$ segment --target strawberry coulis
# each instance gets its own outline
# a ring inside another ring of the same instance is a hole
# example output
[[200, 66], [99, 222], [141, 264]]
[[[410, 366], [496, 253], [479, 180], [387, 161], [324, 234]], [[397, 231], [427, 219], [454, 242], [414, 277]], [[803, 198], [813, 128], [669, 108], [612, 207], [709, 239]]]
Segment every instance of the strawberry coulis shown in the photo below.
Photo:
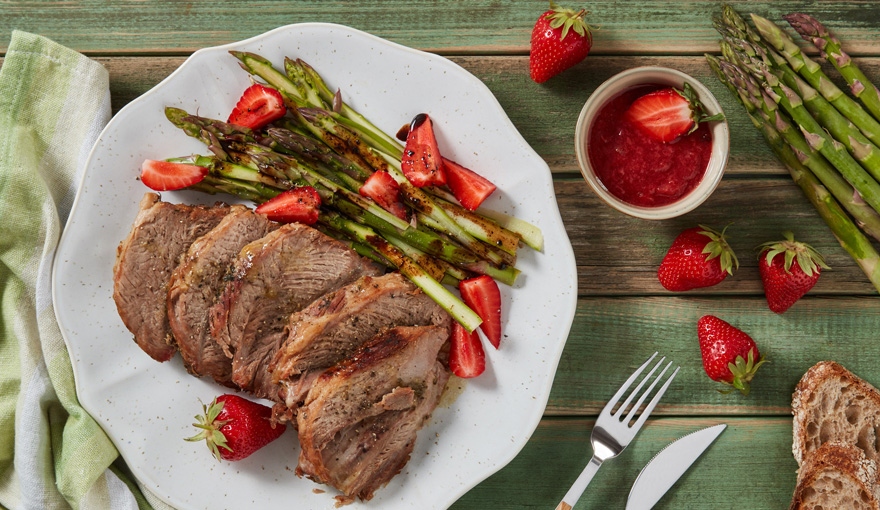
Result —
[[623, 91], [603, 105], [596, 117], [588, 137], [587, 150], [591, 164], [599, 180], [612, 195], [632, 205], [647, 207], [657, 207], [673, 203], [690, 193], [702, 180], [709, 162], [712, 145], [711, 133], [707, 124], [700, 124], [697, 130], [670, 143], [661, 142], [644, 135], [624, 114], [632, 103], [641, 96], [662, 88], [658, 85], [641, 85]]

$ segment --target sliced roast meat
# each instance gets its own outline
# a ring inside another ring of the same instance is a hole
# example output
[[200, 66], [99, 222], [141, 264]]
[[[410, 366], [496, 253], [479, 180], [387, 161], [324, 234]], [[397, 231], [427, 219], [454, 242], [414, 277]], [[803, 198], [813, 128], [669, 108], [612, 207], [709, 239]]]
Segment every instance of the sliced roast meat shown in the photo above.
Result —
[[113, 272], [114, 288], [113, 297], [123, 323], [133, 333], [136, 343], [155, 360], [164, 362], [171, 358], [177, 350], [173, 344], [167, 314], [166, 300], [169, 278], [179, 262], [181, 256], [195, 240], [216, 226], [229, 211], [229, 207], [223, 204], [209, 206], [174, 204], [161, 201], [156, 193], [146, 193], [140, 203], [140, 208], [129, 235], [119, 244]]
[[283, 338], [284, 328], [290, 315], [302, 309], [321, 296], [366, 275], [380, 275], [383, 270], [380, 266], [360, 256], [343, 244], [308, 226], [294, 223], [285, 225], [243, 248], [236, 259], [231, 277], [217, 303], [210, 310], [212, 335], [232, 359], [232, 381], [241, 388], [258, 397], [278, 399], [278, 385], [272, 382], [268, 367]]
[[349, 357], [322, 373], [312, 385], [305, 403], [296, 416], [301, 447], [297, 474], [334, 487], [343, 493], [338, 498], [340, 503], [348, 503], [357, 498], [367, 500], [403, 468], [412, 452], [417, 434], [436, 407], [450, 374], [438, 358], [438, 354], [448, 339], [448, 329], [439, 326], [394, 327], [374, 337]]
[[308, 390], [307, 378], [302, 375], [318, 370], [322, 371], [348, 356], [365, 342], [385, 329], [397, 326], [439, 325], [448, 328], [452, 319], [438, 304], [399, 273], [395, 272], [378, 277], [366, 276], [355, 282], [322, 297], [301, 311], [291, 315], [287, 329], [287, 337], [269, 367], [274, 381], [281, 384], [284, 405], [276, 406], [276, 418], [291, 417]]
[[245, 245], [263, 237], [280, 225], [242, 205], [233, 205], [229, 212], [217, 226], [192, 243], [171, 276], [168, 289], [167, 308], [171, 331], [185, 365], [189, 372], [198, 376], [211, 376], [219, 383], [229, 386], [235, 386], [231, 381], [232, 361], [211, 336], [208, 319], [210, 307], [214, 305], [225, 286], [226, 278], [231, 271], [233, 262]]

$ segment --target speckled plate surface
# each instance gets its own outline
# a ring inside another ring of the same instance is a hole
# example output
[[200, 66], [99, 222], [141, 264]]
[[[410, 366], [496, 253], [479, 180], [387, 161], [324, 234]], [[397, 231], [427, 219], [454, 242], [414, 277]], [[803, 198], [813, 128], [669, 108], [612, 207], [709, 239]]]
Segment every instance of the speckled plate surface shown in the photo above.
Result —
[[[431, 114], [443, 154], [485, 175], [499, 187], [484, 207], [515, 215], [540, 227], [546, 240], [543, 252], [522, 248], [518, 266], [524, 273], [515, 288], [502, 286], [504, 337], [501, 350], [487, 349], [487, 371], [479, 378], [465, 382], [454, 378], [443, 402], [420, 435], [410, 462], [372, 501], [352, 505], [385, 509], [444, 508], [511, 460], [521, 450], [539, 423], [575, 312], [577, 279], [573, 252], [559, 215], [549, 168], [521, 137], [489, 90], [471, 74], [444, 58], [404, 47], [347, 27], [329, 24], [300, 24], [283, 27], [245, 41], [198, 51], [167, 79], [120, 111], [106, 127], [93, 150], [55, 261], [53, 281], [56, 313], [71, 354], [80, 401], [108, 433], [139, 480], [168, 503], [179, 508], [247, 508], [258, 506], [333, 509], [335, 491], [294, 475], [299, 450], [294, 430], [288, 430], [273, 446], [237, 463], [217, 463], [202, 444], [183, 441], [195, 431], [190, 425], [201, 404], [226, 391], [215, 383], [187, 375], [178, 356], [166, 363], [155, 362], [138, 348], [119, 318], [112, 297], [112, 268], [118, 243], [127, 235], [146, 188], [136, 179], [141, 161], [206, 152], [205, 146], [173, 127], [163, 116], [164, 106], [175, 106], [210, 117], [225, 118], [250, 80], [228, 51], [233, 49], [257, 52], [280, 66], [285, 56], [302, 58], [318, 70], [332, 88], [340, 88], [345, 100], [390, 134], [421, 111]], [[210, 203], [217, 198], [188, 192], [168, 192], [162, 198], [171, 202]]]

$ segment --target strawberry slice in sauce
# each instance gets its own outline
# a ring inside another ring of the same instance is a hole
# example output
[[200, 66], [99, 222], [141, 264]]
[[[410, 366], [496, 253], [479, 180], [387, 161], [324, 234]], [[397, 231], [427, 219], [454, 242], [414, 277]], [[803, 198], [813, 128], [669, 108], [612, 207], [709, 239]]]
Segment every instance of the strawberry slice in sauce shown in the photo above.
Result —
[[457, 322], [453, 322], [449, 358], [449, 369], [457, 376], [463, 378], [470, 378], [475, 377], [483, 373], [485, 369], [485, 353], [476, 330], [469, 332]]
[[407, 210], [400, 198], [400, 186], [388, 172], [379, 170], [370, 175], [359, 189], [359, 193], [364, 196], [369, 197], [382, 207], [403, 220], [407, 220]]
[[496, 186], [492, 182], [473, 171], [447, 158], [443, 158], [443, 167], [446, 177], [446, 184], [463, 207], [471, 211], [475, 210], [496, 190]]
[[255, 212], [264, 215], [271, 220], [286, 223], [298, 222], [309, 225], [314, 224], [318, 220], [321, 198], [315, 189], [310, 186], [302, 186], [288, 190], [265, 202], [256, 207]]
[[471, 279], [462, 280], [459, 284], [459, 290], [466, 305], [476, 312], [483, 321], [480, 328], [486, 336], [490, 343], [497, 349], [500, 344], [502, 331], [501, 324], [501, 300], [500, 291], [495, 280], [485, 274]]
[[440, 153], [430, 117], [424, 113], [420, 113], [413, 118], [406, 141], [401, 161], [401, 169], [409, 181], [416, 187], [422, 187], [430, 185], [440, 186], [446, 184], [446, 177], [443, 168], [442, 157]]
[[202, 181], [209, 172], [207, 168], [196, 165], [155, 160], [144, 160], [141, 166], [140, 180], [148, 187], [156, 191], [169, 191], [182, 189]]
[[253, 129], [258, 129], [284, 116], [287, 111], [281, 94], [275, 89], [259, 84], [255, 84], [246, 89], [229, 116], [228, 123]]
[[690, 85], [685, 83], [682, 90], [671, 87], [664, 88], [644, 95], [633, 102], [625, 114], [628, 119], [646, 135], [663, 142], [670, 142], [683, 135], [693, 132], [699, 123], [723, 119], [723, 114], [719, 113], [713, 116], [706, 115], [696, 93]]

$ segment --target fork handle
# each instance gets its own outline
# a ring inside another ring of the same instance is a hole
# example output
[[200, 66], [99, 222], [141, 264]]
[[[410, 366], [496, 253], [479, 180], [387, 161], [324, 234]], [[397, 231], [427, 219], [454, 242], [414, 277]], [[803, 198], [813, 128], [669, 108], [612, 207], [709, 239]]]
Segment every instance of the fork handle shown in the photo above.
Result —
[[555, 510], [571, 510], [574, 505], [580, 498], [582, 494], [590, 482], [597, 472], [603, 461], [594, 455], [587, 465], [558, 505]]

